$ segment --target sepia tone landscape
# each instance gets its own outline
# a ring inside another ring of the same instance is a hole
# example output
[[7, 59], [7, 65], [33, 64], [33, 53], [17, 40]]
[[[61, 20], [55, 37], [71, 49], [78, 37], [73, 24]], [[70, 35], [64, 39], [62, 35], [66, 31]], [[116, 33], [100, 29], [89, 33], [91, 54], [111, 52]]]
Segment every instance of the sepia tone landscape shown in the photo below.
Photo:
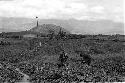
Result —
[[86, 0], [37, 0], [39, 1], [33, 0], [0, 0], [0, 83], [86, 83], [90, 82], [94, 83], [99, 82], [125, 82], [125, 38], [123, 17], [123, 4], [122, 6], [123, 0], [119, 1], [120, 0], [102, 0], [101, 2], [98, 0], [92, 0], [94, 1]]
[[[0, 76], [1, 76], [0, 80], [2, 83], [6, 82], [9, 83], [16, 83], [20, 82], [25, 83], [23, 82], [30, 83], [71, 83], [76, 82], [74, 83], [83, 82], [121, 82], [125, 81], [125, 48], [125, 36], [123, 35], [115, 34], [117, 35], [104, 35], [100, 34], [96, 35], [82, 35], [72, 34], [64, 29], [62, 27], [51, 24], [42, 24], [44, 25], [39, 25], [27, 31], [17, 32], [9, 32], [5, 33], [5, 32], [0, 34], [0, 62], [1, 68], [0, 72], [1, 72]], [[65, 55], [64, 57], [61, 57], [64, 61], [60, 63], [60, 56]], [[90, 57], [88, 58], [84, 58], [84, 56]], [[68, 58], [64, 58], [65, 56], [68, 56]], [[44, 34], [47, 33], [49, 34]]]

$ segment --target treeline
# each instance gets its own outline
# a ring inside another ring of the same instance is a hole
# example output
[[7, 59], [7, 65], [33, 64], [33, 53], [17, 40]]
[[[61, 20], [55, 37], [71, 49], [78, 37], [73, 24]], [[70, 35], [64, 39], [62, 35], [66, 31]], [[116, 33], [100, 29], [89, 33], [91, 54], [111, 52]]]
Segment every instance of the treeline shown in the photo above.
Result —
[[25, 35], [31, 34], [35, 36], [34, 37], [38, 38], [42, 37], [46, 37], [50, 39], [80, 39], [84, 38], [98, 40], [110, 40], [117, 41], [121, 40], [124, 41], [124, 35], [117, 34], [115, 35], [106, 35], [100, 34], [94, 35], [88, 34], [82, 35], [84, 34], [66, 34], [66, 32], [60, 30], [58, 33], [59, 34], [54, 34], [54, 32], [52, 32], [48, 34], [38, 33], [25, 31], [19, 32], [5, 32], [7, 33], [4, 32], [0, 33], [0, 38], [9, 38], [20, 39], [24, 38], [24, 34]]

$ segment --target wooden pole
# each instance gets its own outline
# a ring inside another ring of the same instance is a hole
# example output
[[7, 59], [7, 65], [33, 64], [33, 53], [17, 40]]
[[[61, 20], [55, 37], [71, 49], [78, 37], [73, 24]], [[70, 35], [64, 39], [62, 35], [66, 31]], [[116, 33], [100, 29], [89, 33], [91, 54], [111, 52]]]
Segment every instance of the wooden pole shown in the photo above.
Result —
[[38, 17], [36, 15], [37, 23], [37, 28], [39, 24], [38, 23]]

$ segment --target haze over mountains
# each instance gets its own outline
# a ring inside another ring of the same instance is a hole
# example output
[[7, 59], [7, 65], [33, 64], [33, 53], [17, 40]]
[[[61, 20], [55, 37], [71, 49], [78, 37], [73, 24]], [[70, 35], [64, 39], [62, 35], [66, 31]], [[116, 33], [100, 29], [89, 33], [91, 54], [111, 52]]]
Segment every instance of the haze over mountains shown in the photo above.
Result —
[[[88, 20], [81, 20], [71, 19], [67, 20], [55, 19], [39, 19], [39, 25], [46, 24], [54, 24], [58, 26], [60, 26], [64, 28], [72, 33], [88, 34], [124, 34], [124, 24], [119, 22], [114, 22], [110, 20], [94, 20], [96, 21]], [[29, 30], [34, 27], [36, 26], [36, 21], [35, 19], [25, 18], [12, 18], [12, 17], [10, 18], [0, 17], [0, 32], [9, 32], [22, 31]]]

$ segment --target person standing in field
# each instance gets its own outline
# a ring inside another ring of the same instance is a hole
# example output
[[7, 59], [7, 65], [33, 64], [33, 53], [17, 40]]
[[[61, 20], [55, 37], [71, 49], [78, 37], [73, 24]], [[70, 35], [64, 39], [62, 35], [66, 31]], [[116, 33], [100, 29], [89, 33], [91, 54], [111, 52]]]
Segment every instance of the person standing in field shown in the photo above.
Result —
[[92, 60], [91, 56], [90, 56], [89, 52], [83, 51], [85, 52], [81, 51], [75, 51], [78, 55], [79, 53], [79, 55], [82, 59], [82, 63], [84, 64], [87, 63], [85, 64], [90, 65]]
[[82, 57], [82, 61], [83, 59], [82, 63], [86, 63], [88, 65], [92, 64], [91, 63], [92, 58], [91, 57], [89, 54], [85, 53], [80, 53], [80, 57]]
[[65, 64], [68, 58], [67, 53], [64, 52], [64, 50], [61, 54], [60, 52], [59, 61], [58, 67], [59, 66], [60, 67], [65, 66]]

